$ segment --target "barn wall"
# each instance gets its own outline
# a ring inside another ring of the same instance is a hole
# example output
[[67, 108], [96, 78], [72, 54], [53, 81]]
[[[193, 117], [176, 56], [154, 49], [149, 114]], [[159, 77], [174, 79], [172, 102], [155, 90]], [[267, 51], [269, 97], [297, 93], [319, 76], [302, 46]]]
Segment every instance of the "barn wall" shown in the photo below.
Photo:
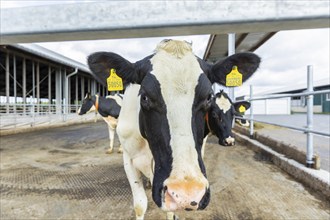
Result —
[[[291, 99], [289, 98], [283, 98], [279, 99], [275, 99], [261, 100], [253, 101], [253, 113], [256, 114], [281, 114], [290, 114], [291, 112], [291, 107], [290, 102], [291, 104]], [[247, 109], [246, 114], [250, 114], [250, 110], [248, 110]]]

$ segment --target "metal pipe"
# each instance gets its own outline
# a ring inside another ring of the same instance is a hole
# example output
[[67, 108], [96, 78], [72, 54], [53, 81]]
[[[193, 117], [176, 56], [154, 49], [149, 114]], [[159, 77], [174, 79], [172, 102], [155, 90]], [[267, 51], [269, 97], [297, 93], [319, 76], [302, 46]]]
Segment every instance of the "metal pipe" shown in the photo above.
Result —
[[[312, 167], [314, 163], [313, 160], [313, 135], [311, 132], [307, 131], [307, 140], [306, 159], [306, 166], [308, 167]], [[308, 130], [312, 130], [313, 126], [313, 101], [314, 97], [312, 94], [307, 96], [307, 128]], [[308, 67], [307, 65], [307, 91], [309, 92], [313, 92], [313, 66], [309, 65]]]
[[[13, 84], [14, 88], [14, 103], [16, 104], [17, 102], [17, 81], [16, 77], [17, 79], [16, 63], [16, 57], [17, 56], [13, 55], [13, 70], [14, 86]], [[14, 107], [14, 112], [16, 115], [16, 106], [15, 104]]]
[[36, 91], [37, 105], [38, 103], [37, 108], [37, 114], [39, 114], [40, 110], [40, 105], [39, 107], [40, 101], [40, 82], [41, 84], [40, 79], [40, 67], [39, 62], [37, 62], [36, 69]]
[[52, 66], [48, 65], [48, 110], [50, 115], [51, 111], [52, 97], [51, 90], [52, 92], [51, 87], [51, 67]]
[[27, 105], [26, 98], [26, 60], [27, 59], [23, 58], [23, 62], [22, 77], [22, 88], [23, 104], [24, 104], [23, 107], [23, 113], [25, 116], [26, 112], [26, 103]]
[[244, 119], [250, 121], [250, 125], [252, 121], [253, 122], [256, 122], [268, 124], [278, 126], [287, 128], [304, 132], [309, 132], [311, 133], [330, 137], [330, 133], [326, 133], [318, 131], [312, 130], [307, 129], [309, 128], [302, 128], [286, 125], [270, 122], [254, 119], [249, 118], [245, 117], [243, 117], [235, 116], [235, 119]]
[[68, 82], [70, 77], [78, 73], [78, 68], [76, 67], [74, 72], [73, 72], [66, 76], [65, 83], [65, 100], [66, 98], [65, 103], [66, 103], [65, 106], [65, 113], [68, 114], [69, 112], [69, 107], [68, 109], [69, 104], [68, 95], [69, 97], [68, 93], [69, 95]]
[[[250, 123], [250, 138], [253, 139], [254, 128], [254, 124], [253, 117], [254, 119], [253, 112], [253, 101], [249, 102], [251, 103], [250, 108], [250, 120], [251, 118]], [[250, 85], [250, 99], [252, 99], [253, 95], [253, 87], [254, 86]]]
[[[229, 33], [228, 36], [228, 56], [230, 56], [234, 54], [235, 54], [235, 33]], [[231, 100], [234, 101], [235, 99], [235, 94], [234, 89], [236, 88], [232, 87], [229, 87], [228, 94]]]
[[35, 63], [36, 62], [32, 61], [32, 93], [33, 101], [34, 103], [35, 95]]
[[266, 96], [255, 98], [250, 99], [252, 98], [247, 99], [247, 101], [251, 101], [254, 100], [254, 101], [258, 100], [273, 99], [289, 97], [295, 97], [306, 96], [310, 95], [323, 94], [330, 93], [330, 89], [326, 90], [318, 91], [314, 91], [308, 92], [310, 91], [300, 93], [288, 94], [284, 94], [276, 95]]
[[9, 60], [9, 55], [7, 52], [6, 57], [6, 78], [5, 76], [6, 82], [6, 113], [9, 114], [9, 106], [10, 100], [9, 102], [10, 96], [10, 75], [9, 70], [10, 66], [8, 65], [10, 65]]
[[78, 92], [79, 94], [78, 85], [78, 76], [76, 76], [75, 79], [75, 101], [74, 105], [75, 103], [75, 109], [77, 113], [78, 110]]

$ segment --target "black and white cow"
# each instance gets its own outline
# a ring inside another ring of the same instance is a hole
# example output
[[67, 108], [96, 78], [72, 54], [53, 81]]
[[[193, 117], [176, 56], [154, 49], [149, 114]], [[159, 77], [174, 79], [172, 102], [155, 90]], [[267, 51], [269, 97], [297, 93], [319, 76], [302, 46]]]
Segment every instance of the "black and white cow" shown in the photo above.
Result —
[[[92, 96], [88, 93], [87, 93], [83, 101], [82, 106], [78, 109], [78, 114], [81, 115], [94, 111], [96, 111], [102, 116], [103, 120], [107, 123], [109, 135], [110, 145], [106, 153], [111, 154], [113, 151], [114, 141], [114, 137], [118, 121], [118, 118], [120, 113], [123, 97], [118, 94], [112, 95], [105, 97], [101, 97], [97, 95]], [[118, 150], [118, 153], [122, 153], [122, 147], [120, 146]]]
[[[240, 108], [244, 107], [244, 111], [250, 108], [250, 103], [246, 101], [233, 102], [225, 92], [222, 89], [220, 92], [215, 94], [213, 102], [209, 111], [206, 115], [205, 135], [214, 134], [218, 137], [220, 145], [227, 146], [231, 146], [235, 144], [235, 140], [232, 131], [232, 127], [234, 120], [234, 116], [238, 116], [242, 117], [242, 113], [240, 112]], [[203, 141], [206, 142], [206, 139]]]
[[88, 64], [90, 69], [104, 85], [112, 67], [121, 78], [133, 84], [126, 89], [118, 124], [117, 132], [123, 147], [124, 166], [133, 194], [135, 214], [137, 219], [143, 219], [147, 206], [147, 198], [141, 177], [142, 173], [152, 181], [152, 197], [155, 203], [164, 211], [187, 210], [199, 210], [207, 208], [210, 198], [210, 190], [201, 153], [204, 135], [205, 115], [211, 106], [212, 100], [212, 92], [211, 83], [217, 82], [224, 85], [226, 76], [235, 64], [243, 76], [243, 81], [250, 77], [259, 66], [260, 58], [252, 53], [246, 53], [236, 54], [214, 65], [208, 64], [194, 55], [190, 44], [184, 41], [164, 40], [157, 46], [155, 53], [135, 63], [130, 62], [117, 54], [109, 52], [98, 52], [88, 56]]

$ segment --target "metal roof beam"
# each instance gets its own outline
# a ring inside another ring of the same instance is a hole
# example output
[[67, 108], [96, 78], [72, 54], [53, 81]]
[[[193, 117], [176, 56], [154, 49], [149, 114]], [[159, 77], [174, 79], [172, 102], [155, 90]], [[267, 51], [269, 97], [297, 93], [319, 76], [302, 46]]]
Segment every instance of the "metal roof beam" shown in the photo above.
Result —
[[275, 1], [148, 1], [117, 1], [69, 4], [21, 8], [1, 9], [0, 44], [4, 44], [59, 41], [131, 38], [185, 35], [210, 34], [265, 32], [274, 32], [282, 30], [320, 28], [329, 28], [329, 1], [301, 1], [277, 0]]

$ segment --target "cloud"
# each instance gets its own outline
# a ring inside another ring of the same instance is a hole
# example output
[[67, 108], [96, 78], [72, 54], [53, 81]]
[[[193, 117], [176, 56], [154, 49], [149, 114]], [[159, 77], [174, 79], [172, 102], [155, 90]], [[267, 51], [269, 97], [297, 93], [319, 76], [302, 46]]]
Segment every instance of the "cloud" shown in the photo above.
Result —
[[279, 32], [257, 50], [255, 51], [262, 59], [261, 65], [258, 71], [241, 87], [236, 89], [238, 95], [245, 94], [249, 91], [249, 85], [252, 84], [261, 91], [278, 87], [289, 87], [294, 84], [307, 82], [307, 65], [313, 65], [314, 81], [330, 77], [329, 74], [329, 62], [330, 58], [329, 53], [329, 38], [329, 29], [308, 29], [306, 30], [301, 30], [283, 31]]
[[[63, 42], [45, 43], [37, 43], [41, 46], [47, 48], [84, 64], [86, 64], [86, 58], [89, 54], [100, 51], [110, 51], [118, 54], [122, 56], [131, 62], [135, 62], [153, 53], [156, 46], [161, 40], [166, 39], [163, 37], [157, 37], [155, 38], [144, 38], [120, 39], [104, 40], [82, 41]], [[167, 37], [165, 38], [184, 40], [192, 42], [192, 46], [194, 51], [197, 56], [202, 57], [206, 48], [209, 36], [210, 35], [195, 35], [193, 36], [177, 36]]]
[[[255, 52], [262, 58], [262, 62], [258, 71], [241, 87], [235, 89], [237, 95], [246, 94], [249, 90], [249, 84], [254, 85], [256, 89], [262, 91], [280, 87], [293, 85], [297, 83], [302, 83], [306, 82], [307, 74], [307, 65], [313, 65], [314, 71], [314, 80], [329, 78], [329, 47], [329, 29], [309, 29], [305, 30], [283, 31], [279, 32], [258, 49]], [[151, 54], [155, 48], [156, 44], [165, 38], [185, 40], [192, 43], [195, 54], [200, 57], [203, 57], [209, 37], [209, 35], [198, 35], [194, 36], [181, 36], [167, 37], [145, 38], [119, 39], [105, 40], [84, 41], [45, 43], [38, 43], [40, 45], [85, 64], [86, 64], [86, 57], [93, 52], [102, 51], [111, 51], [119, 54], [131, 62], [135, 62]]]

